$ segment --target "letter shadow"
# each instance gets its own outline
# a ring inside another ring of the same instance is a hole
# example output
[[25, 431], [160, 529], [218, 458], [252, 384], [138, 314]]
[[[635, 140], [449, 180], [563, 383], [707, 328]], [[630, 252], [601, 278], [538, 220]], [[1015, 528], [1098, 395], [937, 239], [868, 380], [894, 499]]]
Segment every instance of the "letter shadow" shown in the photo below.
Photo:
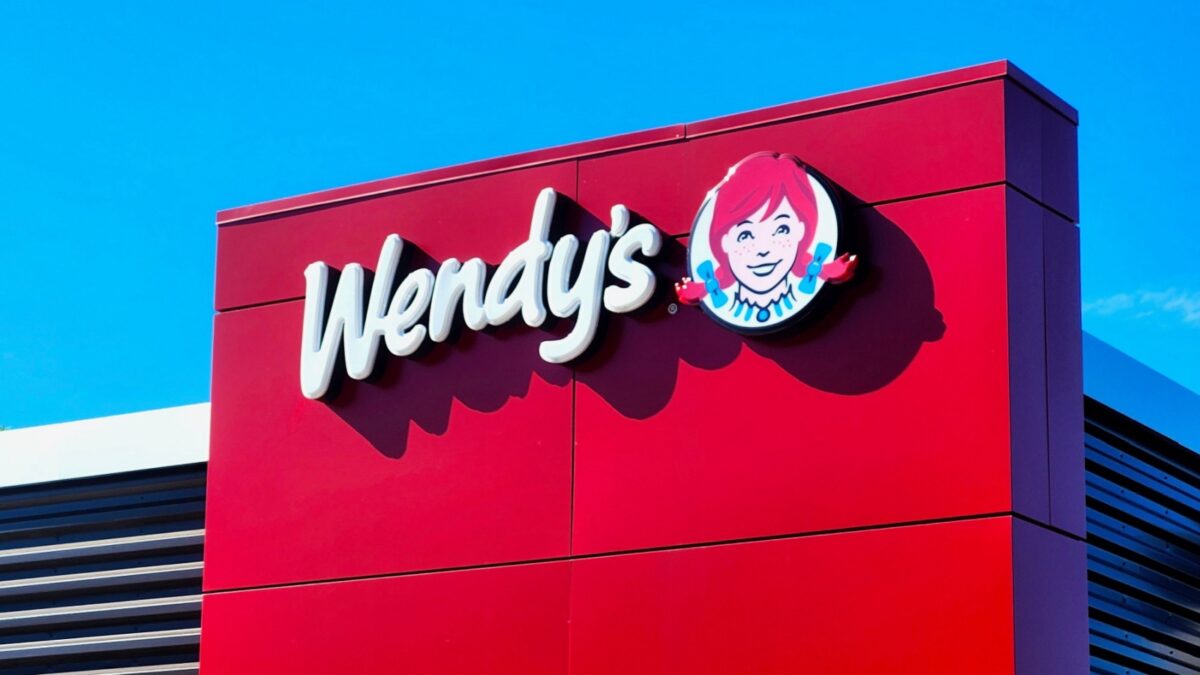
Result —
[[[936, 305], [931, 271], [912, 239], [875, 209], [845, 200], [842, 249], [860, 255], [860, 264], [854, 281], [827, 288], [790, 330], [763, 336], [744, 336], [721, 326], [697, 307], [678, 304], [672, 286], [686, 271], [686, 238], [664, 238], [662, 251], [650, 263], [657, 277], [656, 293], [642, 309], [622, 316], [604, 312], [592, 348], [572, 365], [554, 365], [539, 359], [539, 343], [567, 334], [576, 318], [549, 320], [539, 329], [528, 328], [517, 318], [508, 324], [478, 332], [462, 329], [461, 318], [450, 338], [407, 358], [393, 357], [382, 344], [376, 374], [362, 382], [345, 379], [343, 366], [324, 402], [386, 457], [400, 458], [406, 450], [411, 423], [436, 436], [447, 432], [453, 400], [481, 413], [499, 411], [509, 399], [527, 396], [532, 376], [558, 387], [570, 387], [573, 376], [628, 418], [645, 419], [665, 409], [673, 394], [681, 363], [712, 371], [730, 365], [744, 347], [772, 361], [797, 380], [817, 389], [841, 395], [862, 395], [886, 386], [908, 367], [924, 343], [940, 340], [946, 328]], [[580, 258], [588, 235], [608, 222], [561, 197], [555, 222], [581, 238]], [[437, 263], [406, 241], [406, 256], [397, 273], [397, 282], [418, 266], [436, 270]], [[646, 222], [635, 215], [630, 224]]]

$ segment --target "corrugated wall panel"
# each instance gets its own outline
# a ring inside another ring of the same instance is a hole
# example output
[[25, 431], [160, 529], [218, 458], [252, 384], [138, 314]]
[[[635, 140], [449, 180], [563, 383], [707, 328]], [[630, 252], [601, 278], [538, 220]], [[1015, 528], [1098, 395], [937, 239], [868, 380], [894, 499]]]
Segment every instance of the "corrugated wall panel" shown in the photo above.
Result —
[[1093, 673], [1200, 673], [1200, 458], [1193, 450], [1183, 447], [1090, 399], [1086, 401], [1086, 434], [1089, 606]]
[[206, 471], [203, 463], [0, 489], [0, 672], [8, 674], [111, 672], [197, 673]]

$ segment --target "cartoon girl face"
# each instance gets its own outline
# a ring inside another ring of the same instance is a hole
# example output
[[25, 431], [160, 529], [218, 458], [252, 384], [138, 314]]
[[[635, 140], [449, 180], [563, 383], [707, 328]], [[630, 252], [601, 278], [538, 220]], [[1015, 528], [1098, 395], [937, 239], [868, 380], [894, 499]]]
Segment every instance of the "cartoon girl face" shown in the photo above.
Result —
[[709, 191], [693, 223], [688, 249], [690, 274], [675, 285], [676, 294], [683, 304], [701, 304], [711, 317], [733, 330], [752, 333], [777, 330], [799, 316], [827, 283], [841, 283], [853, 277], [858, 259], [850, 253], [838, 254], [839, 220], [835, 201], [825, 182], [793, 155], [775, 152], [758, 152], [747, 156], [730, 168], [722, 182]]
[[727, 257], [730, 272], [741, 286], [756, 293], [766, 293], [785, 283], [788, 275], [794, 268], [809, 226], [799, 217], [785, 196], [774, 210], [768, 211], [769, 204], [765, 202], [746, 219], [734, 225], [722, 235], [719, 244]]
[[754, 153], [735, 165], [717, 189], [709, 238], [718, 280], [723, 289], [738, 284], [742, 290], [760, 294], [777, 289], [790, 273], [801, 273], [808, 247], [812, 244], [818, 224], [817, 200], [806, 168], [793, 157], [774, 153]]

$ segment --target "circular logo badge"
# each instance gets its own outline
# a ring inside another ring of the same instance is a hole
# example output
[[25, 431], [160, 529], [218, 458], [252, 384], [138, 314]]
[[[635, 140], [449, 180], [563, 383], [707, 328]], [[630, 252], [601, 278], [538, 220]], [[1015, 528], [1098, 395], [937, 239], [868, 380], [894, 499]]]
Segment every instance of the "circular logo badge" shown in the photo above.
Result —
[[839, 252], [840, 220], [836, 202], [825, 181], [793, 155], [762, 151], [748, 156], [730, 168], [724, 179], [708, 192], [694, 221], [688, 246], [689, 276], [675, 286], [681, 302], [701, 305], [707, 314], [726, 327], [745, 333], [764, 333], [782, 329], [800, 317], [826, 285], [850, 280], [857, 266], [857, 256]]

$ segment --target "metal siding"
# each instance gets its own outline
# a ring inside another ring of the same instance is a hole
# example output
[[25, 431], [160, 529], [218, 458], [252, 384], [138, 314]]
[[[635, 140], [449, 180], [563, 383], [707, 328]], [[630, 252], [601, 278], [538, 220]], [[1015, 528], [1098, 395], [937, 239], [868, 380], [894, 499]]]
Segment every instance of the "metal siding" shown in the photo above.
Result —
[[112, 672], [197, 673], [206, 476], [206, 463], [184, 465], [0, 489], [0, 671], [8, 674]]
[[1195, 453], [1089, 398], [1085, 409], [1087, 494], [1089, 609], [1093, 673], [1200, 673], [1200, 458]]

